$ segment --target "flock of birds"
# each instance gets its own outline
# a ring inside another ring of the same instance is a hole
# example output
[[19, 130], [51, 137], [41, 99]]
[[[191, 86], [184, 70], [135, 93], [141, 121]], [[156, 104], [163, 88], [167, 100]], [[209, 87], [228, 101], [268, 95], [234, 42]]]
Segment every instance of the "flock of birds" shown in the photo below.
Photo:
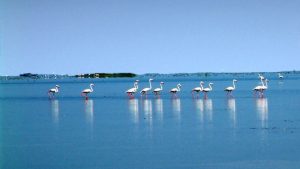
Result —
[[[264, 93], [268, 88], [268, 81], [265, 77], [260, 74], [258, 76], [260, 80], [261, 84], [253, 88], [254, 94], [254, 96], [263, 97], [264, 97]], [[191, 90], [192, 96], [195, 97], [195, 93], [197, 98], [199, 98], [201, 91], [204, 95], [205, 100], [207, 97], [207, 93], [212, 91], [213, 90], [212, 85], [213, 87], [213, 83], [208, 83], [208, 87], [204, 88], [204, 82], [200, 80], [200, 86], [196, 87]], [[134, 98], [135, 95], [138, 91], [138, 84], [139, 80], [135, 80], [133, 87], [133, 88], [128, 89], [126, 92], [129, 98]], [[236, 88], [236, 84], [237, 80], [233, 78], [232, 85], [232, 86], [227, 87], [223, 90], [227, 93], [227, 97], [233, 97], [232, 93]], [[140, 91], [141, 97], [147, 97], [148, 93], [152, 91], [152, 86], [151, 81], [152, 83], [153, 79], [149, 79], [149, 87], [144, 88]], [[93, 92], [94, 90], [93, 91], [94, 84], [90, 84], [90, 88], [85, 89], [81, 91], [81, 96], [85, 98], [86, 99], [88, 99], [88, 94]], [[168, 91], [172, 94], [172, 98], [178, 98], [177, 93], [181, 91], [181, 86], [183, 86], [179, 83], [176, 87]], [[56, 85], [55, 87], [48, 90], [48, 94], [49, 98], [54, 98], [56, 93], [60, 92], [59, 91], [60, 86]], [[160, 82], [160, 87], [158, 88], [153, 89], [153, 93], [156, 97], [160, 97], [160, 95], [163, 90], [163, 88], [164, 82]], [[278, 73], [278, 76], [281, 80], [284, 76]]]

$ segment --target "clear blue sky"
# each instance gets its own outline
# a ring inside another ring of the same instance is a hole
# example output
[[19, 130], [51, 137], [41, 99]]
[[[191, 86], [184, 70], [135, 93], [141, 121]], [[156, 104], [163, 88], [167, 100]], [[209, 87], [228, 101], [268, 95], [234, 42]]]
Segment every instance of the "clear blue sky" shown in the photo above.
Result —
[[230, 72], [300, 70], [300, 0], [294, 0], [189, 0], [71, 0], [0, 0], [0, 58], [0, 74], [14, 75], [25, 72], [71, 74], [94, 72], [133, 72], [139, 74], [149, 72], [163, 73], [186, 72]]

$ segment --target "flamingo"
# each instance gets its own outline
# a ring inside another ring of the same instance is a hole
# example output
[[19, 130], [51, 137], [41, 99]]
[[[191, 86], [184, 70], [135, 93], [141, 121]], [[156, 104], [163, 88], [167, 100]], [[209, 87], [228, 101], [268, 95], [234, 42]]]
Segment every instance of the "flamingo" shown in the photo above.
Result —
[[207, 93], [211, 91], [212, 91], [212, 87], [213, 83], [209, 83], [209, 87], [203, 89], [204, 94], [204, 98], [207, 99]]
[[172, 97], [176, 96], [175, 97], [176, 99], [177, 97], [176, 93], [177, 95], [177, 92], [181, 91], [181, 84], [177, 84], [177, 87], [176, 88], [172, 88], [170, 91], [171, 94], [172, 92]]
[[278, 75], [279, 79], [283, 79], [284, 78], [282, 74], [280, 73], [278, 73]]
[[233, 79], [233, 86], [230, 86], [224, 89], [224, 91], [228, 92], [227, 93], [227, 97], [229, 94], [232, 98], [233, 97], [232, 93], [235, 89], [236, 88], [235, 83], [238, 81], [235, 79]]
[[59, 92], [60, 85], [59, 87], [59, 85], [55, 85], [55, 88], [52, 88], [48, 90], [48, 94], [49, 98], [54, 98], [54, 95]]
[[[195, 92], [200, 95], [199, 93], [203, 91], [203, 86], [204, 82], [202, 81], [200, 81], [200, 87], [196, 87], [192, 89], [191, 93], [192, 93], [194, 99], [194, 92]], [[198, 94], [197, 97], [198, 99]]]
[[90, 88], [86, 89], [85, 89], [81, 92], [81, 96], [85, 97], [86, 100], [88, 100], [88, 95], [87, 97], [88, 94], [93, 92], [94, 91], [93, 88], [94, 84], [90, 84]]
[[151, 81], [153, 81], [153, 79], [149, 79], [149, 88], [145, 88], [140, 91], [141, 95], [142, 96], [146, 95], [147, 97], [147, 93], [152, 89]]
[[[268, 79], [264, 80], [263, 79], [264, 78], [259, 79], [261, 80], [261, 84], [263, 85], [259, 85], [254, 88], [253, 87], [254, 95], [258, 94], [256, 93], [259, 92], [260, 97], [263, 97], [263, 91], [266, 90], [267, 90], [268, 86], [267, 85]], [[265, 87], [264, 81], [266, 82], [266, 86]]]
[[129, 98], [134, 98], [134, 94], [136, 93], [138, 88], [138, 84], [139, 80], [136, 80], [134, 83], [134, 87], [127, 90], [126, 92]]
[[164, 82], [160, 82], [160, 88], [155, 88], [153, 91], [154, 94], [158, 97], [159, 97], [160, 93], [163, 89]]
[[264, 80], [265, 84], [264, 83], [260, 90], [261, 96], [262, 97], [264, 97], [264, 91], [268, 89], [268, 84], [269, 80], [267, 79]]

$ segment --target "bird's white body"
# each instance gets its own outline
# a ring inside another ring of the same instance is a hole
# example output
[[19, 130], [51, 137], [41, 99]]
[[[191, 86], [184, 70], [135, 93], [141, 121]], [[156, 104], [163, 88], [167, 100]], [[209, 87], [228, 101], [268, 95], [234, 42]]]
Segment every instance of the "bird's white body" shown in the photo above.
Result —
[[229, 91], [230, 92], [234, 90], [235, 90], [236, 86], [235, 87], [235, 83], [238, 81], [234, 79], [233, 82], [233, 86], [230, 86], [224, 89], [224, 91]]
[[280, 73], [278, 73], [278, 77], [281, 79], [283, 79], [284, 78], [282, 74]]
[[170, 91], [172, 93], [176, 93], [180, 91], [181, 85], [182, 84], [178, 84], [176, 88], [172, 88]]
[[48, 90], [48, 94], [49, 98], [53, 98], [56, 93], [59, 93], [59, 90], [60, 86], [58, 85], [56, 85], [55, 88], [52, 88]]
[[256, 93], [259, 92], [259, 96], [262, 97], [264, 96], [264, 91], [268, 89], [268, 79], [263, 80], [261, 77], [261, 81], [262, 85], [259, 85], [254, 88], [253, 87], [254, 95], [258, 94]]
[[86, 89], [84, 89], [81, 93], [82, 96], [86, 96], [85, 97], [87, 100], [88, 98], [87, 94], [92, 93], [94, 91], [93, 88], [94, 84], [90, 84], [90, 88]]
[[163, 86], [164, 82], [160, 82], [160, 88], [155, 88], [153, 91], [153, 92], [155, 95], [159, 95], [162, 90], [163, 90]]
[[209, 87], [203, 89], [203, 92], [208, 92], [212, 91], [212, 87], [213, 83], [209, 83]]
[[[196, 94], [197, 98], [198, 98], [200, 94], [199, 93], [203, 91], [203, 86], [204, 82], [202, 81], [200, 81], [200, 87], [197, 87], [193, 88], [191, 92], [194, 99], [194, 92], [198, 93]], [[198, 94], [199, 94], [199, 95], [198, 96]]]
[[149, 79], [149, 87], [145, 88], [140, 91], [141, 95], [147, 95], [148, 92], [151, 91], [152, 88], [151, 81], [153, 81], [153, 79]]
[[196, 87], [192, 89], [192, 92], [202, 92], [203, 90], [203, 86], [204, 82], [202, 80], [200, 83], [200, 87]]
[[140, 81], [136, 80], [134, 83], [134, 87], [127, 90], [126, 92], [131, 99], [136, 92], [137, 92], [138, 88], [138, 82]]
[[177, 92], [180, 92], [181, 90], [181, 84], [177, 84], [177, 87], [176, 88], [172, 88], [170, 91], [171, 94], [172, 92], [172, 97], [173, 97], [177, 98], [177, 94], [176, 96]]
[[261, 77], [261, 79], [260, 77], [261, 83], [263, 85], [259, 85], [252, 89], [255, 91], [258, 91], [262, 89], [264, 85], [263, 79], [265, 79]]
[[85, 89], [81, 92], [84, 93], [89, 93], [93, 92], [93, 89]]
[[212, 91], [212, 87], [213, 83], [209, 83], [209, 87], [203, 89], [204, 94], [204, 98], [207, 98], [207, 93], [211, 91]]
[[54, 93], [58, 93], [59, 92], [59, 88], [58, 85], [54, 88], [49, 89], [49, 92]]

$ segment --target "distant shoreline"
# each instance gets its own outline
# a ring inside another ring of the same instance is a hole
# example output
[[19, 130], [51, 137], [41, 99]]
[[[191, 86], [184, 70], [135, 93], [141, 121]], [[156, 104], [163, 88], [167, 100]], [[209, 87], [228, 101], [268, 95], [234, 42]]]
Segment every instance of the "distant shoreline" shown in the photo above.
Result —
[[209, 77], [216, 77], [222, 75], [231, 76], [236, 77], [236, 76], [240, 77], [251, 76], [257, 76], [258, 73], [275, 76], [275, 74], [280, 73], [284, 75], [293, 75], [300, 74], [300, 71], [293, 70], [293, 71], [268, 72], [209, 72], [187, 73], [168, 73], [170, 74], [164, 73], [165, 74], [157, 73], [148, 73], [139, 75], [134, 73], [88, 73], [84, 74], [72, 75], [64, 74], [66, 75], [52, 74], [44, 74], [24, 73], [17, 76], [0, 76], [0, 80], [12, 80], [41, 79], [67, 79], [65, 78], [73, 79], [77, 79], [84, 78], [82, 79], [111, 78], [134, 78], [139, 77], [137, 78], [159, 77], [204, 77], [202, 78]]

